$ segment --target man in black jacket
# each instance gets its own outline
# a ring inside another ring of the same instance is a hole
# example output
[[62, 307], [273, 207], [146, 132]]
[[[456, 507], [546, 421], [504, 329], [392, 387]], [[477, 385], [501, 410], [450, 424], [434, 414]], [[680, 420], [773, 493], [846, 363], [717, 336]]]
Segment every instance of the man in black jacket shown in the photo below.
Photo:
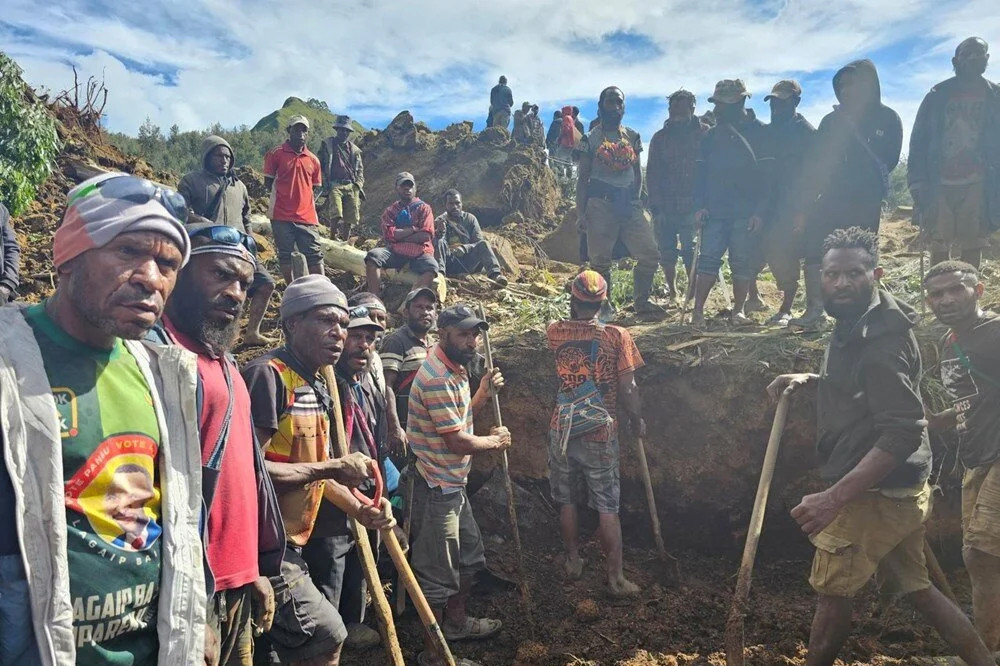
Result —
[[930, 512], [930, 490], [927, 482], [932, 460], [919, 388], [921, 358], [913, 329], [917, 318], [913, 309], [876, 286], [883, 272], [878, 265], [878, 237], [873, 231], [853, 227], [833, 232], [824, 243], [822, 278], [824, 306], [837, 322], [819, 374], [780, 375], [767, 389], [773, 397], [807, 383], [817, 383], [817, 452], [821, 477], [832, 485], [824, 491], [804, 497], [791, 513], [816, 548], [810, 583], [819, 595], [811, 632], [806, 666], [831, 666], [849, 634], [854, 596], [876, 573], [881, 592], [905, 596], [968, 665], [989, 666], [996, 664], [966, 615], [930, 583], [924, 556], [925, 522]]
[[990, 233], [1000, 227], [1000, 87], [983, 77], [989, 59], [988, 44], [980, 38], [970, 37], [959, 44], [952, 60], [956, 76], [936, 85], [925, 97], [918, 111], [911, 136], [908, 163], [908, 180], [915, 207], [915, 222], [919, 223], [930, 242], [932, 266], [948, 259], [951, 254], [960, 254], [961, 260], [978, 267]]
[[750, 94], [742, 80], [720, 80], [708, 101], [713, 103], [717, 124], [705, 133], [696, 167], [696, 180], [694, 197], [695, 223], [703, 231], [695, 287], [695, 301], [691, 322], [696, 325], [704, 323], [704, 305], [719, 273], [723, 256], [727, 251], [732, 272], [734, 304], [730, 320], [734, 325], [747, 322], [744, 307], [756, 269], [759, 243], [771, 189], [771, 153], [766, 128], [744, 104]]
[[775, 84], [770, 94], [763, 99], [770, 104], [771, 118], [767, 128], [774, 157], [774, 170], [772, 200], [768, 207], [767, 222], [761, 246], [761, 267], [764, 261], [769, 265], [777, 286], [783, 294], [783, 300], [778, 312], [767, 323], [785, 325], [790, 321], [792, 305], [797, 292], [802, 256], [802, 234], [794, 231], [794, 219], [803, 212], [799, 209], [800, 178], [806, 153], [810, 148], [817, 130], [797, 111], [803, 90], [795, 80], [782, 80]]
[[854, 61], [840, 69], [833, 78], [833, 87], [839, 103], [820, 123], [814, 145], [804, 164], [801, 208], [807, 212], [795, 220], [796, 228], [804, 230], [805, 275], [807, 308], [803, 316], [790, 320], [791, 325], [809, 329], [821, 325], [824, 320], [820, 275], [824, 238], [837, 229], [855, 225], [878, 232], [882, 201], [888, 193], [889, 175], [899, 161], [902, 142], [902, 126], [898, 113], [881, 103], [881, 89], [876, 67], [869, 59]]
[[20, 256], [20, 248], [10, 221], [10, 214], [4, 205], [0, 203], [0, 249], [3, 253], [0, 257], [0, 306], [16, 299], [19, 282]]
[[498, 84], [491, 89], [490, 96], [490, 106], [487, 121], [487, 127], [500, 127], [507, 128], [509, 124], [511, 111], [513, 104], [513, 98], [511, 89], [507, 86], [507, 78], [500, 75]]

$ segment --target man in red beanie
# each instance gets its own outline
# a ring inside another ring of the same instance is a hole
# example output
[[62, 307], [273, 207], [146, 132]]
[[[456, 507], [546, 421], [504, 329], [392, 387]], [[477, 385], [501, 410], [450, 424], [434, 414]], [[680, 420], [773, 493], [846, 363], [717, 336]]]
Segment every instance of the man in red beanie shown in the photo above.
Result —
[[[551, 492], [554, 500], [561, 505], [560, 525], [567, 552], [565, 567], [567, 575], [573, 579], [581, 577], [584, 563], [579, 553], [576, 503], [585, 500], [600, 516], [599, 536], [605, 554], [609, 591], [613, 596], [620, 597], [638, 594], [640, 588], [624, 577], [621, 526], [618, 514], [620, 489], [617, 407], [619, 399], [635, 436], [645, 436], [645, 424], [640, 414], [641, 403], [633, 373], [644, 364], [638, 349], [627, 330], [618, 326], [602, 324], [596, 317], [607, 297], [607, 283], [600, 273], [586, 269], [572, 283], [570, 319], [552, 323], [547, 330], [549, 345], [555, 354], [556, 370], [561, 382], [550, 427], [549, 459]], [[586, 483], [586, 497], [575, 497], [573, 491], [580, 486], [571, 481], [582, 476]]]

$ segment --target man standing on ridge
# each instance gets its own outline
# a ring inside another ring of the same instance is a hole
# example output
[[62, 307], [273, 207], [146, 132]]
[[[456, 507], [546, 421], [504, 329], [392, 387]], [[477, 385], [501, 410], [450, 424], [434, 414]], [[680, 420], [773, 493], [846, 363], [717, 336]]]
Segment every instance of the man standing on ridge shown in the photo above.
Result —
[[926, 300], [940, 323], [950, 327], [941, 342], [940, 378], [953, 406], [929, 417], [929, 429], [954, 432], [958, 439], [958, 456], [965, 470], [962, 491], [963, 558], [972, 584], [972, 598], [975, 623], [990, 651], [1000, 650], [1000, 519], [1000, 422], [1000, 325], [1000, 317], [981, 308], [984, 285], [976, 268], [970, 264], [952, 260], [932, 266], [925, 278]]
[[[178, 184], [178, 191], [185, 199], [189, 213], [188, 223], [213, 223], [227, 226], [245, 234], [250, 234], [249, 226], [251, 209], [250, 199], [246, 186], [236, 175], [234, 169], [235, 156], [230, 144], [221, 137], [213, 135], [205, 138], [201, 145], [202, 168], [185, 175]], [[269, 301], [275, 287], [274, 280], [263, 264], [258, 260], [255, 266], [253, 282], [248, 293], [250, 300], [247, 331], [242, 341], [249, 345], [273, 345], [273, 340], [262, 335], [260, 329]]]
[[713, 103], [717, 124], [705, 133], [697, 165], [695, 192], [695, 221], [703, 233], [695, 285], [695, 299], [691, 324], [703, 324], [705, 302], [719, 274], [723, 256], [728, 250], [733, 286], [733, 307], [729, 322], [737, 326], [748, 322], [744, 309], [755, 272], [755, 263], [771, 192], [771, 171], [773, 160], [764, 124], [744, 105], [750, 94], [742, 80], [720, 80], [708, 101]]
[[882, 103], [878, 73], [872, 60], [863, 59], [847, 64], [835, 74], [832, 81], [838, 104], [821, 121], [811, 150], [805, 157], [801, 185], [801, 214], [795, 218], [795, 228], [803, 232], [805, 265], [806, 309], [802, 316], [790, 320], [788, 325], [806, 329], [821, 327], [825, 321], [822, 292], [821, 273], [824, 239], [835, 230], [852, 226], [879, 231], [882, 202], [889, 190], [889, 176], [899, 161], [902, 141], [902, 126], [898, 113]]
[[599, 124], [582, 139], [577, 151], [580, 156], [576, 200], [580, 232], [586, 234], [589, 254], [594, 269], [602, 274], [610, 289], [612, 252], [619, 239], [636, 262], [633, 274], [634, 309], [637, 314], [663, 314], [663, 308], [650, 301], [653, 279], [660, 259], [649, 216], [640, 197], [642, 190], [642, 170], [639, 157], [643, 147], [638, 132], [622, 124], [625, 108], [625, 95], [619, 88], [611, 86], [603, 90], [599, 97]]
[[510, 114], [514, 103], [511, 89], [507, 86], [507, 78], [501, 74], [497, 85], [492, 88], [490, 94], [490, 106], [487, 121], [487, 127], [502, 127], [507, 130], [510, 121]]
[[924, 556], [925, 524], [931, 509], [929, 478], [932, 457], [919, 390], [922, 360], [913, 330], [918, 316], [913, 309], [877, 286], [883, 272], [878, 263], [878, 237], [874, 231], [854, 227], [837, 230], [825, 240], [822, 268], [823, 305], [836, 322], [819, 374], [803, 373], [778, 376], [766, 389], [775, 400], [786, 390], [816, 382], [817, 434], [816, 448], [821, 477], [831, 485], [826, 490], [805, 496], [791, 514], [816, 548], [809, 582], [819, 595], [810, 635], [806, 666], [832, 666], [850, 631], [854, 597], [875, 574], [882, 594], [903, 595], [969, 666], [995, 666], [996, 662], [964, 613], [931, 584]]
[[802, 89], [795, 80], [782, 80], [775, 84], [770, 94], [763, 99], [769, 103], [771, 112], [770, 122], [766, 127], [774, 157], [774, 171], [772, 199], [768, 207], [767, 221], [758, 259], [758, 266], [761, 270], [765, 262], [769, 265], [777, 286], [784, 295], [779, 311], [768, 320], [768, 324], [786, 325], [791, 318], [792, 306], [797, 291], [803, 253], [801, 231], [796, 231], [795, 220], [801, 214], [800, 181], [806, 155], [815, 136], [816, 129], [796, 110], [801, 100]]
[[959, 44], [952, 60], [955, 76], [934, 86], [919, 107], [911, 135], [907, 165], [909, 186], [914, 202], [917, 220], [931, 243], [931, 264], [935, 265], [954, 255], [978, 268], [984, 248], [989, 246], [988, 234], [1000, 227], [1000, 87], [983, 76], [989, 61], [988, 44], [980, 38], [970, 37]]
[[676, 263], [679, 256], [685, 268], [689, 273], [693, 262], [695, 240], [694, 199], [696, 164], [700, 151], [700, 142], [710, 127], [694, 114], [696, 97], [689, 91], [680, 89], [669, 96], [668, 117], [662, 128], [654, 134], [650, 143], [646, 175], [650, 209], [653, 215], [658, 248], [660, 253], [668, 299], [672, 302], [676, 299]]
[[296, 249], [305, 256], [309, 273], [324, 275], [323, 257], [317, 231], [319, 222], [315, 204], [315, 194], [322, 185], [322, 171], [319, 159], [306, 147], [310, 121], [304, 116], [292, 116], [287, 128], [289, 138], [285, 143], [269, 152], [264, 159], [265, 186], [271, 191], [269, 216], [272, 223], [272, 233], [276, 246], [280, 268], [287, 286], [292, 280], [292, 254]]
[[319, 153], [319, 160], [322, 167], [323, 188], [327, 195], [326, 208], [325, 212], [329, 219], [331, 238], [339, 238], [345, 241], [349, 240], [354, 226], [360, 222], [360, 208], [364, 195], [364, 171], [361, 149], [348, 138], [354, 130], [351, 119], [345, 115], [337, 115], [333, 125], [334, 135], [323, 140]]

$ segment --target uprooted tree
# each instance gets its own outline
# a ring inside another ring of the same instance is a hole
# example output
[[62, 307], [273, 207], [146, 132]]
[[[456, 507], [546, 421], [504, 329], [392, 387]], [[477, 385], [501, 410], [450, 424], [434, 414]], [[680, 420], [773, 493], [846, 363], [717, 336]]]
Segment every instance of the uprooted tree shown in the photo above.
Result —
[[15, 216], [23, 211], [35, 197], [38, 188], [51, 173], [60, 145], [55, 121], [43, 103], [36, 97], [22, 80], [20, 67], [4, 53], [0, 53], [0, 199]]

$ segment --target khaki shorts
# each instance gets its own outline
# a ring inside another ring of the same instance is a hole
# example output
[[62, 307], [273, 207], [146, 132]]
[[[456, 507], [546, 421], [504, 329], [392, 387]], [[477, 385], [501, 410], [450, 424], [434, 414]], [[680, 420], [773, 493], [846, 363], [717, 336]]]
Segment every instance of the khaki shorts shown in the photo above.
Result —
[[963, 478], [962, 505], [963, 542], [966, 548], [972, 548], [1000, 558], [1000, 460], [993, 463], [967, 470]]
[[984, 182], [956, 186], [942, 185], [938, 194], [936, 210], [930, 215], [926, 225], [931, 239], [931, 252], [945, 252], [953, 247], [958, 250], [977, 249], [989, 246], [988, 236], [989, 232], [985, 223], [985, 205]]
[[816, 550], [809, 582], [818, 594], [838, 597], [853, 597], [874, 575], [882, 593], [905, 595], [925, 589], [931, 586], [924, 556], [925, 522], [931, 511], [930, 490], [926, 485], [916, 496], [895, 498], [886, 496], [879, 492], [867, 492], [843, 508], [832, 523], [812, 540]]
[[337, 219], [342, 219], [347, 224], [352, 226], [360, 221], [360, 200], [359, 189], [352, 183], [333, 185], [328, 193], [325, 208], [325, 215], [330, 222]]

